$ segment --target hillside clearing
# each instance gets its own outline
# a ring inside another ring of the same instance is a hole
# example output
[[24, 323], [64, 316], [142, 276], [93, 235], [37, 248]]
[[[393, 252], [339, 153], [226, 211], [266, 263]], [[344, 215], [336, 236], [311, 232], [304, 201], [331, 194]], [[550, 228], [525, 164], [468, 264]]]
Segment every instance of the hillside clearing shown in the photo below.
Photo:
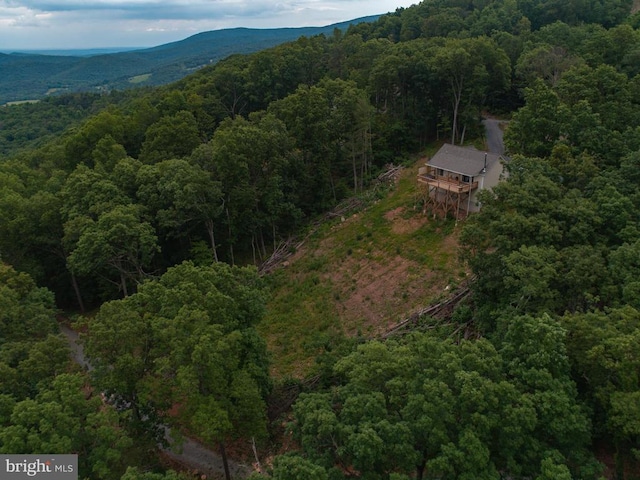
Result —
[[323, 225], [305, 241], [285, 267], [270, 275], [272, 295], [267, 307], [267, 314], [259, 328], [268, 345], [272, 358], [272, 369], [275, 376], [304, 377], [312, 372], [315, 356], [333, 340], [342, 336], [376, 337], [415, 311], [439, 299], [447, 290], [465, 278], [467, 273], [458, 256], [458, 236], [461, 224], [456, 225], [453, 220], [434, 219], [424, 215], [416, 201], [418, 197], [416, 178], [417, 170], [424, 161], [416, 161], [412, 167], [404, 169], [394, 186], [384, 197], [373, 202], [363, 210], [346, 218], [340, 218]]

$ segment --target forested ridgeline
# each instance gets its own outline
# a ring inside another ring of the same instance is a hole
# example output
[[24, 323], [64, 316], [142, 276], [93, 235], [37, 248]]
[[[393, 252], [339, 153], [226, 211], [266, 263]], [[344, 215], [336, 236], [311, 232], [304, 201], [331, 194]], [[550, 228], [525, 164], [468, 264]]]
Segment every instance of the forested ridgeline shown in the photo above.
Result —
[[334, 29], [346, 30], [350, 25], [377, 19], [379, 14], [321, 27], [277, 28], [268, 29], [246, 28], [231, 28], [202, 32], [182, 40], [144, 49], [128, 49], [106, 53], [99, 50], [50, 50], [45, 54], [34, 52], [0, 53], [0, 105], [17, 102], [34, 101], [48, 97], [81, 92], [98, 92], [165, 85], [181, 79], [202, 67], [216, 62], [232, 54], [248, 54], [294, 40], [299, 37], [333, 33]]
[[[86, 97], [3, 108], [3, 124], [22, 126], [3, 131], [7, 153], [0, 164], [0, 254], [4, 263], [0, 357], [2, 398], [0, 452], [79, 452], [87, 478], [166, 478], [141, 472], [155, 467], [148, 454], [162, 438], [162, 425], [178, 425], [217, 448], [238, 437], [269, 439], [265, 401], [272, 386], [265, 343], [256, 332], [268, 294], [256, 271], [232, 265], [261, 264], [280, 243], [345, 198], [363, 193], [382, 169], [443, 141], [459, 144], [483, 138], [480, 121], [484, 111], [511, 117], [504, 138], [510, 158], [508, 179], [482, 197], [482, 211], [466, 220], [461, 233], [461, 252], [474, 276], [472, 302], [454, 311], [453, 322], [473, 323], [481, 339], [461, 340], [446, 327], [387, 341], [332, 345], [319, 360], [315, 390], [301, 394], [289, 417], [296, 448], [266, 468], [273, 479], [535, 478], [554, 479], [637, 478], [640, 425], [640, 282], [640, 34], [631, 1], [433, 1], [351, 27], [347, 33], [307, 38], [247, 56], [233, 56], [165, 88], [94, 98], [81, 114], [72, 113]], [[55, 330], [53, 298], [61, 309], [97, 312], [84, 321], [87, 354], [94, 368], [88, 377], [69, 366], [58, 337], [42, 337]], [[39, 131], [38, 118], [49, 118], [57, 110], [61, 121], [76, 124], [42, 145], [16, 152], [10, 142]], [[87, 437], [70, 434], [43, 443], [64, 413], [62, 396], [77, 394], [80, 416], [72, 420]], [[38, 361], [33, 355], [44, 348], [61, 361]], [[20, 412], [46, 408], [40, 416]], [[92, 108], [101, 110], [81, 121]]]

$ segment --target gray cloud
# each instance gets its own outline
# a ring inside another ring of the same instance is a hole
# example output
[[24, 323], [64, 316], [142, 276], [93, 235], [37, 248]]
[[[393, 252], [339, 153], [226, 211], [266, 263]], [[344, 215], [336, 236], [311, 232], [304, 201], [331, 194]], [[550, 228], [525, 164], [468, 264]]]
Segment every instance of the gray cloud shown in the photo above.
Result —
[[418, 0], [280, 0], [275, 2], [264, 0], [98, 0], [91, 1], [77, 0], [0, 0], [0, 49], [55, 48], [84, 48], [118, 46], [150, 46], [182, 39], [198, 32], [240, 26], [257, 28], [278, 27], [319, 26], [348, 20], [363, 16], [390, 12], [399, 7], [407, 7]]
[[219, 0], [199, 1], [183, 1], [179, 0], [161, 1], [153, 0], [121, 1], [115, 0], [93, 1], [72, 0], [56, 2], [51, 0], [43, 1], [34, 0], [19, 1], [11, 0], [0, 3], [1, 8], [4, 4], [10, 8], [22, 7], [37, 12], [116, 12], [135, 18], [168, 19], [198, 18], [204, 15], [221, 15], [248, 16], [265, 13], [292, 10], [299, 5], [318, 3], [312, 0], [305, 2], [282, 2], [276, 3], [264, 1]]

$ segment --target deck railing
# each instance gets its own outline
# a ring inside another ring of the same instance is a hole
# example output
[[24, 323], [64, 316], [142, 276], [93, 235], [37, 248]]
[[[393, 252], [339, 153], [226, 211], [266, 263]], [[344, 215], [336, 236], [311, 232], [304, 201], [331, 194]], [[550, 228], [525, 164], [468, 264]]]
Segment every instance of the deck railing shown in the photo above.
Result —
[[450, 191], [459, 192], [467, 192], [478, 188], [478, 181], [470, 182], [466, 182], [447, 175], [435, 175], [432, 173], [420, 172], [418, 175], [418, 181], [432, 186]]

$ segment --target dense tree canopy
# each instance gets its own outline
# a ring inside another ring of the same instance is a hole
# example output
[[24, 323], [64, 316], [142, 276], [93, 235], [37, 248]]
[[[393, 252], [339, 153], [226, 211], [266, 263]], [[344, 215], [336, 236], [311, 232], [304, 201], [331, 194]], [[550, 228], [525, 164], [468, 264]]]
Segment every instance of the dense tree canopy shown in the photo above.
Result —
[[115, 409], [105, 403], [100, 395], [94, 395], [87, 376], [72, 365], [67, 341], [58, 332], [52, 294], [45, 289], [37, 287], [28, 275], [17, 272], [4, 264], [0, 264], [0, 296], [2, 304], [0, 311], [0, 452], [5, 454], [76, 453], [79, 459], [79, 474], [83, 478], [118, 479], [127, 465], [139, 465], [143, 455], [134, 445], [132, 438], [122, 429], [121, 416]]
[[263, 293], [255, 271], [219, 263], [206, 267], [197, 267], [189, 262], [169, 269], [159, 280], [144, 283], [135, 294], [122, 300], [105, 303], [88, 325], [86, 352], [94, 368], [93, 375], [97, 387], [104, 391], [114, 404], [131, 412], [128, 428], [135, 437], [151, 446], [164, 438], [164, 425], [178, 424], [188, 428], [190, 432], [206, 442], [223, 445], [225, 441], [239, 435], [265, 436], [266, 423], [264, 399], [270, 388], [265, 344], [255, 331], [255, 325], [261, 318], [263, 307]]
[[[500, 351], [484, 340], [454, 344], [450, 341], [427, 335], [409, 337], [406, 342], [368, 343], [336, 364], [335, 372], [342, 381], [332, 392], [302, 395], [294, 407], [295, 424], [294, 430], [305, 454], [329, 471], [337, 466], [348, 477], [356, 475], [363, 478], [380, 479], [395, 478], [394, 473], [416, 474], [416, 478], [498, 478], [498, 472], [529, 478], [542, 472], [544, 460], [549, 459], [556, 464], [574, 465], [576, 460], [586, 465], [589, 425], [586, 413], [576, 402], [576, 389], [569, 376], [569, 363], [563, 347], [564, 331], [549, 318], [520, 317], [508, 328]], [[593, 471], [574, 472], [575, 478], [592, 478]], [[331, 478], [344, 478], [334, 471]]]

